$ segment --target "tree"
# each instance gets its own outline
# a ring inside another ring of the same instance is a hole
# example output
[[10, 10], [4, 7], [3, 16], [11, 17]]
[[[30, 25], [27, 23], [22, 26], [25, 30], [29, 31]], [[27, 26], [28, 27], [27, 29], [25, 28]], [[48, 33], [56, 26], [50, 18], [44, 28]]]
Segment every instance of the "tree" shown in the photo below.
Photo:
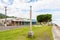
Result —
[[52, 20], [52, 14], [42, 14], [37, 16], [37, 21], [41, 23], [42, 22], [51, 22]]

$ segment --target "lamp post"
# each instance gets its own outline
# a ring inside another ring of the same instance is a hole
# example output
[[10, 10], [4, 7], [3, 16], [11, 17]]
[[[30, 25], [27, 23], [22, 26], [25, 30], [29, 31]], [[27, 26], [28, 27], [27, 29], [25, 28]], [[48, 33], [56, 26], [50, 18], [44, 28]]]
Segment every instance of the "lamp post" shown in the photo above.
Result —
[[7, 16], [6, 18], [7, 14], [7, 6], [5, 6], [5, 28], [7, 25]]
[[8, 2], [7, 2], [3, 0], [1, 0], [1, 2], [3, 5], [5, 9], [5, 24], [4, 22], [5, 26], [4, 24], [5, 28], [7, 25], [7, 16], [6, 18], [7, 12], [7, 7], [8, 5], [12, 5], [13, 1], [14, 0], [8, 0]]
[[30, 6], [30, 30], [28, 34], [28, 37], [33, 37], [34, 33], [32, 30], [32, 6]]
[[32, 6], [30, 6], [30, 31], [32, 31]]

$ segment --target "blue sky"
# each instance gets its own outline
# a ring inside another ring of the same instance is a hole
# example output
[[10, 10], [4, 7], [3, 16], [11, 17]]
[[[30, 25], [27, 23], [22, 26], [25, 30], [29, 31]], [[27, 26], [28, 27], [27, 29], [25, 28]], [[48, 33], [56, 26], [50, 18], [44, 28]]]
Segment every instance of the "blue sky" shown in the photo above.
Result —
[[4, 1], [6, 0], [0, 0], [2, 4], [6, 4], [11, 5], [13, 4], [14, 0], [10, 0]]
[[15, 16], [25, 18], [29, 18], [29, 16], [30, 4], [32, 7], [32, 18], [36, 19], [36, 16], [40, 14], [44, 14], [48, 13], [53, 15], [53, 19], [59, 19], [60, 13], [60, 0], [0, 0], [0, 12], [4, 14], [4, 6], [7, 6], [8, 12], [7, 10], [7, 15], [11, 16]]

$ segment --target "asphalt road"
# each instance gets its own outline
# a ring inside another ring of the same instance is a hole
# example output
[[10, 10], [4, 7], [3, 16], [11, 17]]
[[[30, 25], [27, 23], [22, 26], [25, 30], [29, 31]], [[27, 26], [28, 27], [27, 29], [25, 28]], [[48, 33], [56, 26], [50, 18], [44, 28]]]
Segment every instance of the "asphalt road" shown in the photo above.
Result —
[[30, 25], [22, 25], [20, 26], [5, 26], [7, 27], [3, 26], [0, 26], [0, 31], [11, 30], [9, 29], [19, 28], [28, 26]]

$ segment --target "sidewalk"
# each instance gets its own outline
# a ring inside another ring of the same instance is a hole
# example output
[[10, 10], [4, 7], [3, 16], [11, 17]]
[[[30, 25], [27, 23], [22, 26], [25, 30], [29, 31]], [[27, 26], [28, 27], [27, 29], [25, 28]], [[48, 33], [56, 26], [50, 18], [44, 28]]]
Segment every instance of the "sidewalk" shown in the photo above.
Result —
[[52, 31], [54, 40], [60, 40], [60, 31], [57, 27], [56, 25], [53, 25]]

